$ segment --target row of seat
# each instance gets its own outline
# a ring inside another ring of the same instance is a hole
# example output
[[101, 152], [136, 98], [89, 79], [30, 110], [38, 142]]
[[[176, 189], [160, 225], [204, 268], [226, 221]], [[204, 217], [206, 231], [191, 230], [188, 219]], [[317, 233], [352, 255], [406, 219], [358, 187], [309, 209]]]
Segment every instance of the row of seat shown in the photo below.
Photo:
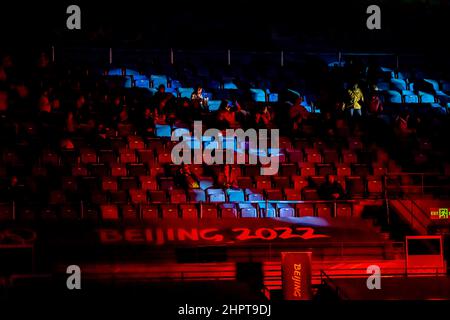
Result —
[[82, 219], [106, 221], [127, 221], [169, 219], [215, 219], [238, 218], [292, 217], [316, 216], [325, 218], [338, 217], [349, 217], [353, 215], [353, 205], [349, 203], [339, 203], [335, 204], [327, 203], [270, 204], [267, 211], [264, 204], [234, 203], [206, 204], [192, 204], [188, 203], [172, 204], [123, 205], [104, 204], [99, 206], [90, 206], [52, 205], [39, 208], [31, 206], [14, 208], [9, 204], [2, 203], [0, 207], [0, 221], [16, 219], [23, 220], [78, 220]]

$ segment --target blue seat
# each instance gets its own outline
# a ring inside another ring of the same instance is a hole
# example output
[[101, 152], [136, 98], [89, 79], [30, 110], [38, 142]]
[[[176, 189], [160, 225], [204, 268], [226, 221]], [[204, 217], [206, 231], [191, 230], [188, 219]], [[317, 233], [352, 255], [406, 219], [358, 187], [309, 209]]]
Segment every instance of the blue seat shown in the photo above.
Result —
[[138, 76], [139, 74], [140, 73], [136, 71], [131, 69], [116, 68], [108, 71], [108, 75], [111, 76]]
[[231, 81], [224, 81], [223, 88], [223, 89], [227, 89], [230, 90], [228, 89], [235, 90], [239, 88]]
[[201, 189], [190, 189], [188, 192], [190, 202], [205, 202], [206, 200], [206, 198], [205, 191]]
[[213, 178], [211, 177], [199, 177], [200, 183], [200, 188], [203, 190], [205, 190], [212, 187], [214, 184]]
[[171, 126], [169, 125], [162, 125], [156, 124], [155, 126], [156, 132], [156, 136], [159, 137], [171, 137]]
[[150, 87], [150, 83], [149, 79], [135, 79], [137, 78], [134, 79], [135, 83], [135, 87], [144, 88], [148, 88]]
[[275, 218], [276, 216], [276, 211], [274, 206], [270, 203], [269, 202], [266, 209], [266, 203], [261, 203], [259, 204], [260, 212], [261, 216], [264, 217], [271, 218]]
[[238, 203], [238, 208], [240, 212], [241, 217], [244, 218], [256, 218], [257, 216], [257, 211], [255, 207], [252, 204], [248, 203]]
[[253, 100], [257, 102], [266, 102], [266, 93], [261, 89], [250, 89], [251, 95]]
[[167, 77], [164, 75], [151, 75], [150, 80], [152, 83], [154, 88], [158, 88], [161, 85], [163, 85], [167, 87]]
[[423, 103], [433, 103], [435, 102], [435, 98], [432, 94], [421, 91], [419, 91], [420, 102]]
[[295, 209], [292, 205], [288, 204], [279, 204], [277, 205], [278, 213], [279, 217], [294, 217], [295, 215]]
[[211, 113], [212, 112], [219, 110], [219, 109], [221, 102], [220, 100], [209, 100], [208, 103], [208, 109]]
[[244, 192], [242, 189], [231, 189], [231, 188], [226, 190], [226, 193], [228, 197], [228, 201], [233, 202], [241, 202], [245, 201], [245, 197]]
[[391, 79], [391, 88], [399, 92], [403, 92], [402, 91], [407, 89], [407, 86], [405, 80], [399, 79]]
[[277, 93], [269, 93], [268, 96], [268, 101], [272, 103], [280, 101], [279, 100], [279, 98]]
[[418, 97], [413, 91], [409, 90], [403, 90], [402, 92], [403, 98], [405, 103], [417, 103], [419, 102], [419, 98]]
[[437, 80], [429, 79], [422, 79], [426, 82], [430, 83], [433, 87], [433, 88], [435, 91], [439, 91], [440, 90], [439, 83]]
[[170, 80], [171, 86], [171, 88], [176, 89], [182, 87], [183, 87], [180, 81], [173, 79]]
[[262, 193], [254, 191], [250, 189], [246, 188], [245, 190], [245, 194], [249, 202], [250, 201], [260, 201], [264, 200]]
[[402, 103], [402, 97], [400, 93], [394, 90], [387, 90], [386, 92], [386, 96], [385, 100], [388, 102], [393, 103]]
[[192, 94], [194, 90], [193, 88], [177, 88], [178, 93], [180, 98], [186, 98], [190, 99]]

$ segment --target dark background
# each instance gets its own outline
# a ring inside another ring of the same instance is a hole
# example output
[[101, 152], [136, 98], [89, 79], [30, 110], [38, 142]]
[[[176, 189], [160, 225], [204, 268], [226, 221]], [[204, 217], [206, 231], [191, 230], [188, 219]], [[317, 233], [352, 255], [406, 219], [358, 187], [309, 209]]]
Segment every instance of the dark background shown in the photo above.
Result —
[[[225, 1], [162, 1], [127, 0], [123, 1], [52, 1], [45, 0], [32, 2], [14, 1], [2, 1], [0, 12], [0, 39], [2, 48], [59, 45], [72, 46], [131, 46], [151, 48], [220, 49], [224, 48], [262, 50], [319, 50], [398, 51], [414, 52], [447, 50], [447, 33], [450, 28], [450, 0], [361, 0], [327, 1], [323, 0], [303, 1], [282, 0], [270, 1], [231, 0]], [[366, 9], [371, 3], [381, 6], [382, 30], [367, 30], [366, 25]], [[71, 3], [81, 6], [81, 31], [66, 29], [66, 9]]]

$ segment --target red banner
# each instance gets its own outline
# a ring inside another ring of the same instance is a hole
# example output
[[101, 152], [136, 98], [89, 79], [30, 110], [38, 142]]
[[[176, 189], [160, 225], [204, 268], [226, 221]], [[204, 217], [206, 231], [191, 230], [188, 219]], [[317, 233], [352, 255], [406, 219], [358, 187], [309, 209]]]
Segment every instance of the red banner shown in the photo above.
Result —
[[282, 252], [282, 283], [284, 299], [289, 300], [309, 300], [312, 298], [311, 287], [311, 252]]

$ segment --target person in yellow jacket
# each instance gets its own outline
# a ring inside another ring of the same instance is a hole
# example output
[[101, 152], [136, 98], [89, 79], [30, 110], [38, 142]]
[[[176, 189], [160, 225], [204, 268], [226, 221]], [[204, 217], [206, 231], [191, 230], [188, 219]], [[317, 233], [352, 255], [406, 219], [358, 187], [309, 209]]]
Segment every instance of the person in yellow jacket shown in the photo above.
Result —
[[348, 100], [347, 104], [346, 102], [343, 109], [348, 110], [349, 110], [350, 114], [350, 116], [357, 115], [362, 116], [362, 113], [361, 108], [362, 110], [361, 102], [364, 102], [364, 97], [358, 85], [359, 84], [354, 84], [352, 88], [347, 90]]

